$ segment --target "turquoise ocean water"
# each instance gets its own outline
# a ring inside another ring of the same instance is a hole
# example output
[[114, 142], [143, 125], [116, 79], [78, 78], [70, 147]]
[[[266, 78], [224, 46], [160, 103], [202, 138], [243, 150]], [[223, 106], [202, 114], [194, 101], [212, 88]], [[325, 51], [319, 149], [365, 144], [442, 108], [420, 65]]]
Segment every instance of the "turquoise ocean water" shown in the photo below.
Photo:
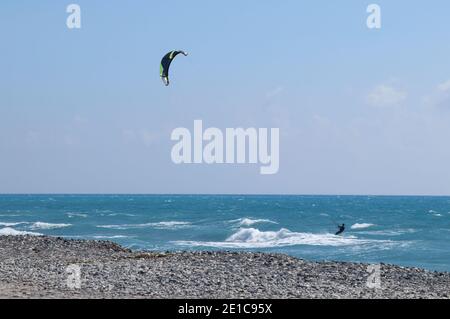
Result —
[[[392, 197], [358, 196], [258, 196], [232, 195], [228, 196], [186, 195], [0, 195], [0, 235], [41, 234], [56, 236], [114, 241], [132, 249], [164, 250], [241, 250], [284, 253], [298, 257], [313, 260], [333, 260], [377, 263], [381, 262], [439, 270], [450, 271], [450, 197]], [[334, 236], [337, 223], [346, 223], [347, 229], [343, 236]]]

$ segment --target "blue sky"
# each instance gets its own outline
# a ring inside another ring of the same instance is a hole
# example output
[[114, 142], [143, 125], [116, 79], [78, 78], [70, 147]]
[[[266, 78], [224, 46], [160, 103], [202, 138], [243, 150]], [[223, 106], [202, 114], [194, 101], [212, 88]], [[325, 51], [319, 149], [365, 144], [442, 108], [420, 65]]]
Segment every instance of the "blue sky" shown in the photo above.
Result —
[[[0, 193], [234, 193], [329, 194], [450, 194], [450, 111], [450, 21], [450, 3], [444, 0], [426, 1], [200, 1], [128, 1], [20, 1], [4, 0], [0, 5]], [[260, 176], [258, 165], [174, 165], [170, 158], [172, 130], [178, 127], [192, 128], [195, 119], [202, 119], [205, 127], [279, 127], [281, 136], [280, 172], [272, 176]], [[166, 52], [174, 49], [187, 50], [191, 56], [179, 58], [173, 68], [171, 87], [164, 87], [159, 77], [159, 61]], [[382, 11], [382, 30], [369, 30], [366, 26], [366, 7], [372, 3], [380, 4]], [[74, 2], [81, 6], [82, 29], [70, 31], [66, 26], [66, 6]]]

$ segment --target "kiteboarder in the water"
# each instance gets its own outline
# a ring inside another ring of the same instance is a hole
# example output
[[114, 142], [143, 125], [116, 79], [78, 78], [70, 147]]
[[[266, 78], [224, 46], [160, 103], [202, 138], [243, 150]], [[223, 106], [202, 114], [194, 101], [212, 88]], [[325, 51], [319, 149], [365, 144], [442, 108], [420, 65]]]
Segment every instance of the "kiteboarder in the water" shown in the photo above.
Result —
[[343, 225], [338, 225], [339, 230], [335, 233], [335, 235], [339, 235], [342, 234], [345, 230], [345, 224], [341, 224]]

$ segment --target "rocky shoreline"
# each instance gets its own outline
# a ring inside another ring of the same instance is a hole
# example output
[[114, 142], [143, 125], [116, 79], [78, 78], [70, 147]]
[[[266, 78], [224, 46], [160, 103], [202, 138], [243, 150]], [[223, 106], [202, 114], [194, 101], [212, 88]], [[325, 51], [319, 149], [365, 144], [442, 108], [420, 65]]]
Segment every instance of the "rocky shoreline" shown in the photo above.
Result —
[[335, 262], [310, 262], [284, 255], [241, 252], [180, 252], [172, 253], [134, 252], [111, 242], [101, 241], [73, 240], [42, 236], [0, 236], [0, 298], [264, 298], [415, 298], [450, 298], [450, 273], [431, 272], [420, 269], [381, 264], [379, 280], [380, 289], [367, 284], [370, 275], [366, 264]]

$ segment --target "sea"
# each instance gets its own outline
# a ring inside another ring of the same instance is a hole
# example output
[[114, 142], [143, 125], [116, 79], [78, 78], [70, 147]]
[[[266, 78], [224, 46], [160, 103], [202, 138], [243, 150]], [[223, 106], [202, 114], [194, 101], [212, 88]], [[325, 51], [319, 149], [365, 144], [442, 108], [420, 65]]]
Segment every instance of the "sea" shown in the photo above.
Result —
[[[434, 271], [450, 271], [450, 197], [327, 196], [237, 195], [0, 195], [0, 235], [44, 235], [78, 239], [109, 240], [134, 250], [169, 251], [204, 250], [251, 251], [281, 253], [304, 259], [318, 261], [345, 261], [371, 263], [386, 263], [423, 268]], [[339, 224], [346, 224], [346, 230], [341, 236], [335, 236]]]

